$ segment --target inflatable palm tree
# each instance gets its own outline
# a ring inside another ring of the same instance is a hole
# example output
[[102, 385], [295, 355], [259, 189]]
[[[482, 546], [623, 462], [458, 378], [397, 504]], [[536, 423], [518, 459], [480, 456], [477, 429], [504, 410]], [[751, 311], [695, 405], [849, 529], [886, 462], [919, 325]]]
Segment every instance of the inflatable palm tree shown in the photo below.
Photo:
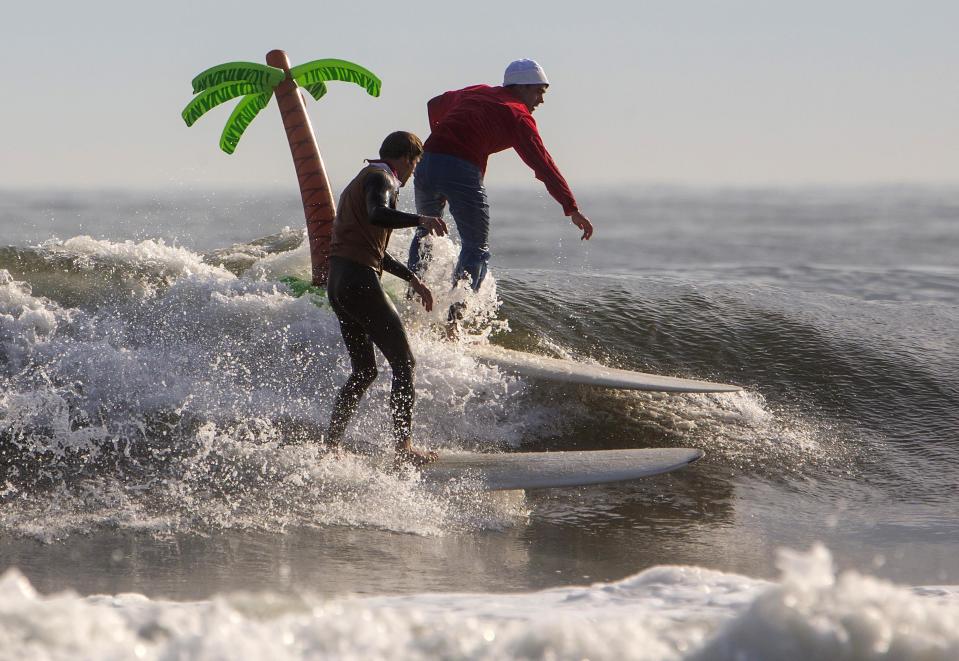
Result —
[[183, 109], [182, 118], [189, 127], [211, 108], [238, 97], [242, 97], [227, 122], [220, 139], [220, 148], [228, 154], [232, 154], [245, 130], [275, 93], [292, 154], [303, 203], [310, 246], [313, 285], [322, 286], [326, 284], [332, 224], [335, 214], [335, 203], [302, 96], [297, 91], [301, 86], [317, 101], [327, 93], [326, 82], [333, 80], [352, 82], [364, 87], [374, 98], [380, 95], [381, 81], [365, 68], [345, 60], [321, 59], [291, 68], [286, 53], [275, 49], [266, 55], [267, 65], [249, 62], [233, 62], [212, 67], [197, 75], [192, 82], [195, 98]]

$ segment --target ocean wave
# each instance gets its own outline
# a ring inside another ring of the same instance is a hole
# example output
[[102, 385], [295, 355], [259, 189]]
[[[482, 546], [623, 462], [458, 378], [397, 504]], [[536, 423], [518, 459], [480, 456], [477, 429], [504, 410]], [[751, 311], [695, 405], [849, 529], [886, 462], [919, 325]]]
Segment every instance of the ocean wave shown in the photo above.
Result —
[[320, 597], [301, 589], [292, 594], [234, 593], [199, 602], [156, 601], [137, 594], [81, 596], [69, 591], [42, 597], [17, 570], [8, 570], [0, 579], [0, 657], [12, 659], [121, 658], [254, 658], [429, 659], [433, 658], [500, 659], [584, 658], [653, 660], [694, 659], [771, 659], [804, 661], [811, 658], [856, 659], [947, 660], [959, 656], [959, 591], [950, 587], [905, 588], [852, 571], [837, 574], [828, 551], [819, 545], [806, 553], [783, 551], [779, 557], [780, 579], [774, 583], [695, 567], [658, 566], [618, 582], [521, 594], [460, 594], [426, 593], [395, 597]]
[[[519, 510], [511, 504], [490, 515], [457, 505], [438, 514], [390, 519], [386, 498], [374, 498], [368, 511], [356, 504], [371, 499], [363, 484], [380, 476], [343, 463], [340, 474], [316, 455], [315, 444], [327, 424], [333, 394], [350, 369], [331, 311], [294, 297], [278, 277], [309, 274], [309, 256], [302, 231], [286, 229], [271, 236], [203, 254], [158, 240], [112, 241], [84, 236], [0, 252], [0, 410], [0, 478], [4, 530], [48, 539], [103, 525], [181, 530], [215, 527], [278, 530], [288, 525], [350, 524], [431, 534], [474, 527], [509, 525]], [[955, 355], [935, 352], [949, 341], [955, 313], [943, 307], [917, 321], [907, 310], [876, 308], [882, 304], [783, 291], [772, 286], [705, 282], [674, 276], [598, 276], [542, 271], [518, 271], [487, 279], [477, 297], [449, 284], [457, 246], [447, 239], [433, 239], [426, 280], [437, 295], [433, 313], [422, 311], [396, 278], [383, 282], [406, 320], [418, 362], [415, 434], [418, 441], [439, 449], [584, 449], [684, 445], [704, 448], [710, 465], [771, 479], [828, 475], [863, 476], [915, 497], [943, 490], [924, 468], [932, 460], [949, 462], [955, 427]], [[450, 303], [466, 302], [466, 331], [501, 344], [567, 358], [664, 374], [739, 383], [744, 393], [682, 396], [616, 391], [533, 381], [475, 361], [441, 337]], [[371, 389], [348, 439], [359, 446], [388, 449], [387, 381], [381, 378]], [[433, 496], [411, 485], [390, 482], [390, 487], [435, 513]], [[392, 248], [399, 255], [410, 234], [397, 231]], [[46, 531], [32, 527], [39, 516], [51, 518]]]

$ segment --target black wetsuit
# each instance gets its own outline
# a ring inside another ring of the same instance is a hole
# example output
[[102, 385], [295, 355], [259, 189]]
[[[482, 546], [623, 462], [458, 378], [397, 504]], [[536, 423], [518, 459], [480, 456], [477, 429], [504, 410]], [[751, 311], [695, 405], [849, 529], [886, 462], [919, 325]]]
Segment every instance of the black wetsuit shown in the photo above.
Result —
[[[415, 363], [403, 325], [395, 307], [383, 291], [378, 270], [335, 253], [330, 259], [327, 293], [332, 307], [339, 320], [342, 334], [352, 364], [352, 373], [334, 401], [327, 442], [334, 444], [339, 442], [363, 395], [378, 375], [373, 347], [378, 347], [390, 364], [393, 376], [390, 406], [394, 439], [397, 445], [407, 445], [411, 439], [414, 396], [413, 377]], [[368, 221], [372, 225], [389, 230], [419, 226], [419, 216], [395, 210], [397, 191], [394, 179], [385, 172], [374, 170], [367, 174], [362, 183]], [[384, 250], [381, 259], [382, 269], [406, 281], [412, 280], [413, 274], [409, 269]]]

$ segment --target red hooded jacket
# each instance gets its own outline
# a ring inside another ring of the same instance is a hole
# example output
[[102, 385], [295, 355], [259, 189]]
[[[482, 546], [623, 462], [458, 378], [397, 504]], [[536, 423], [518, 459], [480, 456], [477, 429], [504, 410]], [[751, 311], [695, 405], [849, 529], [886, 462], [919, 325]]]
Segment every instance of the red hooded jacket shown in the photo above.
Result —
[[578, 210], [576, 201], [567, 183], [546, 149], [530, 111], [505, 88], [476, 85], [459, 90], [447, 92], [430, 100], [428, 106], [431, 133], [424, 146], [426, 151], [454, 156], [475, 164], [485, 173], [489, 155], [512, 147], [562, 207], [567, 216]]

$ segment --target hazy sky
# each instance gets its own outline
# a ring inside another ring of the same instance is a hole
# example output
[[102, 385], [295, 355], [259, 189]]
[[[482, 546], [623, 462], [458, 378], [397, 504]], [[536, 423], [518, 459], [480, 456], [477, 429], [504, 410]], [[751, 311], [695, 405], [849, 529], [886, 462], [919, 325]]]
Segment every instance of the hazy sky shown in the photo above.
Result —
[[[63, 188], [116, 187], [187, 189], [296, 186], [291, 160], [275, 102], [259, 114], [231, 157], [218, 150], [219, 134], [234, 104], [224, 104], [186, 129], [179, 112], [191, 98], [190, 79], [204, 68], [234, 60], [262, 61], [268, 49], [285, 48], [294, 64], [334, 56], [362, 64], [383, 78], [383, 95], [375, 100], [354, 84], [331, 83], [327, 97], [307, 105], [334, 186], [341, 186], [376, 149], [385, 133], [402, 128], [427, 136], [426, 100], [443, 91], [481, 82], [499, 84], [504, 66], [512, 59], [531, 56], [543, 65], [553, 85], [535, 116], [548, 147], [573, 188], [624, 183], [777, 184], [907, 182], [959, 183], [959, 1], [700, 0], [553, 2], [362, 1], [324, 2], [91, 1], [76, 3], [35, 1], [5, 3], [0, 36], [5, 72], [0, 117], [0, 188], [44, 186]], [[532, 175], [512, 151], [491, 158], [488, 184], [532, 182]]]

